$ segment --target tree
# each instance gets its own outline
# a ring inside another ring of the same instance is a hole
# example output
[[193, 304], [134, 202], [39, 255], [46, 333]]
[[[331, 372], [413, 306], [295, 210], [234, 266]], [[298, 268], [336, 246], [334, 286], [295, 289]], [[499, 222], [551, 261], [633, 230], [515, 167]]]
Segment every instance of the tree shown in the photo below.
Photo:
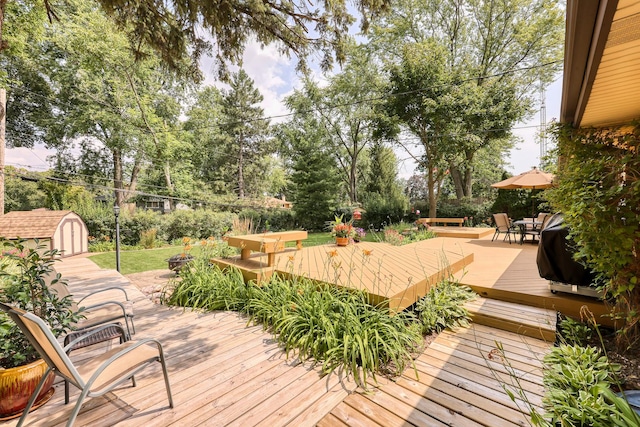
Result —
[[[291, 191], [293, 203], [293, 209], [300, 225], [311, 230], [321, 230], [336, 210], [339, 195], [340, 181], [335, 157], [331, 153], [326, 141], [327, 137], [323, 127], [312, 114], [302, 112], [298, 114], [288, 123], [278, 126], [276, 134], [282, 145], [282, 149], [291, 170], [290, 178], [292, 183]], [[289, 102], [294, 100], [290, 97]]]
[[[259, 159], [267, 153], [268, 147], [266, 136], [269, 124], [264, 117], [263, 109], [257, 105], [264, 100], [258, 89], [254, 87], [253, 81], [243, 69], [233, 75], [230, 84], [230, 90], [224, 92], [222, 102], [223, 111], [225, 123], [220, 127], [226, 135], [223, 144], [225, 153], [229, 153], [228, 164], [234, 168], [228, 173], [233, 179], [226, 182], [236, 182], [236, 190], [239, 198], [245, 198], [248, 189], [255, 189], [255, 187], [247, 186], [246, 175], [253, 178], [264, 177], [265, 172], [257, 163]], [[247, 168], [251, 168], [248, 174]]]
[[446, 57], [444, 49], [432, 40], [424, 43], [404, 46], [401, 64], [390, 67], [389, 94], [383, 107], [392, 121], [384, 124], [382, 131], [387, 136], [401, 142], [398, 136], [403, 125], [424, 148], [424, 156], [416, 159], [421, 167], [426, 171], [429, 194], [429, 217], [436, 217], [437, 199], [436, 189], [446, 174], [445, 155], [450, 146], [448, 137], [452, 122], [452, 115], [456, 111], [448, 105], [456, 101], [451, 92], [452, 78], [446, 67]]
[[408, 199], [403, 193], [397, 177], [397, 159], [393, 149], [378, 142], [371, 147], [369, 151], [371, 162], [366, 190], [363, 196], [363, 205], [366, 212], [365, 218], [371, 227], [380, 228], [383, 222], [399, 222], [407, 211]]
[[[167, 195], [174, 192], [169, 161], [179, 142], [174, 137], [180, 113], [179, 99], [181, 87], [162, 71], [157, 60], [152, 57], [136, 62], [130, 51], [124, 35], [115, 31], [109, 20], [98, 11], [81, 2], [71, 3], [64, 17], [64, 24], [49, 28], [47, 43], [33, 48], [41, 48], [43, 60], [40, 71], [55, 89], [57, 117], [47, 127], [49, 145], [66, 148], [75, 141], [90, 139], [108, 149], [111, 155], [116, 202], [121, 205], [127, 191], [134, 192], [141, 170], [150, 164], [161, 168]], [[125, 189], [126, 172], [129, 179], [128, 188]], [[128, 169], [125, 164], [130, 160], [132, 164]]]
[[[311, 9], [311, 4], [303, 1], [277, 2], [243, 2], [238, 0], [224, 1], [196, 2], [187, 0], [144, 2], [133, 2], [125, 0], [98, 0], [99, 4], [127, 31], [133, 47], [138, 51], [140, 45], [147, 44], [158, 52], [164, 64], [173, 67], [190, 53], [192, 61], [192, 75], [199, 74], [198, 61], [200, 55], [210, 50], [211, 43], [215, 44], [217, 60], [223, 71], [226, 60], [235, 63], [240, 62], [243, 49], [248, 40], [254, 39], [262, 45], [276, 43], [281, 53], [286, 54], [294, 53], [299, 57], [301, 69], [305, 66], [305, 57], [314, 49], [323, 53], [321, 65], [326, 69], [331, 65], [334, 53], [340, 63], [344, 60], [348, 29], [356, 20], [348, 12], [345, 0], [323, 2], [324, 9]], [[357, 0], [354, 5], [361, 14], [361, 30], [367, 30], [370, 18], [387, 8], [388, 0]], [[210, 35], [203, 35], [202, 28], [207, 29]]]
[[327, 88], [321, 88], [315, 83], [307, 80], [302, 91], [297, 92], [297, 96], [307, 97], [311, 102], [308, 107], [313, 110], [330, 138], [331, 150], [340, 166], [342, 179], [346, 187], [350, 203], [353, 204], [359, 201], [358, 191], [359, 185], [361, 156], [372, 143], [375, 129], [377, 111], [373, 102], [363, 102], [363, 99], [379, 98], [380, 94], [379, 90], [383, 86], [381, 73], [371, 62], [371, 55], [363, 46], [350, 48], [348, 61], [343, 71], [330, 78]]
[[[513, 125], [530, 114], [539, 90], [551, 82], [560, 68], [563, 44], [563, 11], [557, 2], [550, 0], [508, 0], [504, 1], [480, 0], [457, 0], [445, 2], [437, 0], [400, 0], [388, 15], [382, 17], [373, 26], [372, 46], [382, 60], [396, 64], [404, 61], [404, 50], [397, 47], [408, 44], [429, 42], [441, 46], [446, 59], [444, 63], [449, 73], [455, 77], [449, 84], [455, 85], [451, 98], [438, 101], [442, 103], [453, 101], [450, 116], [453, 120], [449, 129], [449, 148], [445, 155], [458, 197], [471, 197], [472, 193], [476, 153], [481, 150], [493, 151], [496, 164], [500, 163], [502, 156], [512, 143], [510, 132]], [[412, 90], [420, 90], [423, 86], [417, 85]]]

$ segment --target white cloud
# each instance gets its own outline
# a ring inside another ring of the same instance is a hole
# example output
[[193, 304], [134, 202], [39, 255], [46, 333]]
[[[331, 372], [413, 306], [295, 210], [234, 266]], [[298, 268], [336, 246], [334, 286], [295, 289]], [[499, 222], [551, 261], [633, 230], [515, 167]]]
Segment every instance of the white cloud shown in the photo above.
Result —
[[36, 147], [32, 149], [28, 148], [7, 148], [5, 151], [5, 164], [8, 165], [38, 171], [48, 170], [51, 167], [47, 161], [47, 157], [55, 154], [55, 150], [50, 150], [43, 147]]

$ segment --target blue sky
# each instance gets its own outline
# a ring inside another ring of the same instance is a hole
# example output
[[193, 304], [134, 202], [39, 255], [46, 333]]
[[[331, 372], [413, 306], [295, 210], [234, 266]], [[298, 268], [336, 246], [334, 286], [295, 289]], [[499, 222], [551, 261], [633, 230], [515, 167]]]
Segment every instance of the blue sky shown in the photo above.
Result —
[[[258, 43], [249, 43], [246, 48], [243, 61], [243, 67], [251, 78], [264, 97], [262, 104], [266, 116], [276, 116], [289, 113], [282, 102], [285, 97], [293, 92], [295, 88], [300, 86], [300, 80], [295, 71], [296, 58], [283, 58], [272, 45], [262, 49]], [[539, 164], [539, 157], [540, 149], [536, 139], [537, 127], [540, 123], [540, 115], [536, 112], [528, 122], [517, 124], [514, 133], [522, 139], [512, 151], [509, 160], [510, 166], [508, 170], [514, 174], [526, 171]], [[37, 147], [33, 149], [6, 149], [6, 164], [41, 171], [49, 168], [46, 158], [54, 152], [41, 147]], [[559, 75], [557, 80], [546, 90], [546, 113], [547, 121], [559, 118], [560, 103], [562, 86], [562, 79]], [[205, 77], [205, 83], [218, 86], [225, 87], [215, 81], [216, 72], [211, 68], [212, 61], [206, 59], [200, 64]], [[400, 163], [400, 175], [405, 178], [411, 175], [415, 166], [412, 161], [406, 160]], [[314, 78], [319, 81], [325, 80], [322, 75], [316, 71]], [[398, 152], [399, 158], [407, 158], [406, 153]]]

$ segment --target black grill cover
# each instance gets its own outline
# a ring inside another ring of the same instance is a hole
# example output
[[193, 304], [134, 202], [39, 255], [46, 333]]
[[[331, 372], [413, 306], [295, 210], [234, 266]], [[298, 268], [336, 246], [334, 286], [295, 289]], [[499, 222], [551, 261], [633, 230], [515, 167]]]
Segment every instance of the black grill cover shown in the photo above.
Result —
[[567, 240], [569, 231], [561, 214], [555, 214], [549, 220], [544, 230], [541, 231], [537, 257], [537, 263], [540, 276], [548, 280], [579, 286], [589, 286], [593, 283], [595, 276], [592, 272], [573, 259], [574, 250], [572, 250], [570, 241]]

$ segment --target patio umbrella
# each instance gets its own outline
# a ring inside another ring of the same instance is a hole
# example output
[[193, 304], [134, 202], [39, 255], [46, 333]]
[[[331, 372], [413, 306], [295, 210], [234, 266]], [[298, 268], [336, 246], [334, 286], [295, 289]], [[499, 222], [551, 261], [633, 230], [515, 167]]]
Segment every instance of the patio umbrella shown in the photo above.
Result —
[[[501, 189], [524, 189], [539, 190], [548, 188], [552, 186], [554, 174], [544, 172], [534, 167], [529, 171], [520, 174], [506, 179], [497, 183], [492, 184], [491, 187]], [[532, 216], [535, 216], [533, 200], [532, 201]]]
[[491, 187], [501, 189], [545, 189], [551, 187], [554, 178], [554, 174], [542, 172], [534, 166], [531, 170], [506, 179], [497, 183], [492, 184]]

